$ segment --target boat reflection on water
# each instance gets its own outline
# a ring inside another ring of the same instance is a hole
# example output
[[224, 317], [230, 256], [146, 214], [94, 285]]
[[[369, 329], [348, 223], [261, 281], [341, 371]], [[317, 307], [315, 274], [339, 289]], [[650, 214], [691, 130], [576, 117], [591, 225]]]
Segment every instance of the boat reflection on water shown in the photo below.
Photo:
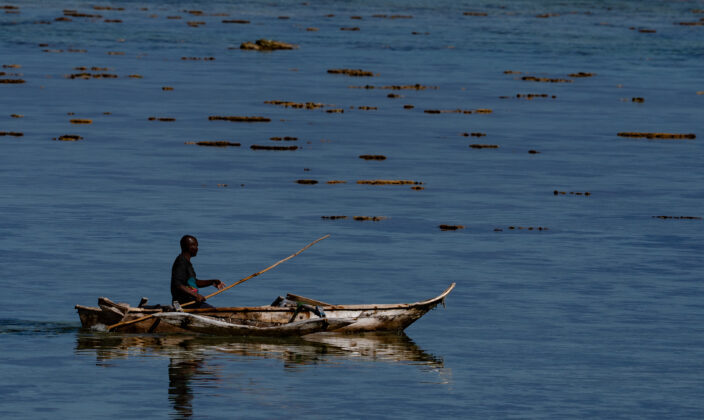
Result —
[[316, 365], [337, 364], [346, 359], [415, 365], [425, 370], [437, 371], [442, 377], [446, 376], [443, 359], [424, 351], [404, 333], [367, 333], [363, 334], [321, 333], [293, 338], [242, 338], [187, 335], [122, 335], [78, 332], [75, 351], [78, 354], [94, 353], [97, 365], [110, 366], [117, 360], [143, 356], [168, 356], [169, 400], [180, 417], [192, 416], [193, 382], [220, 381], [217, 369], [208, 364], [209, 359], [235, 357], [275, 359], [282, 360], [284, 370], [295, 371]]

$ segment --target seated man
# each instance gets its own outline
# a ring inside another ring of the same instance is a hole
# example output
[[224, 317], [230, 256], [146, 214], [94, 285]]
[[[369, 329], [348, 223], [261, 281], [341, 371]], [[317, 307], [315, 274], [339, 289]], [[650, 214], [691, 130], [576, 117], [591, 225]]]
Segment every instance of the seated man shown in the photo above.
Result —
[[182, 304], [195, 301], [189, 308], [214, 308], [204, 301], [207, 299], [198, 292], [198, 288], [213, 285], [220, 290], [224, 288], [225, 284], [218, 279], [206, 280], [197, 279], [194, 269], [190, 261], [191, 258], [196, 256], [198, 251], [198, 242], [196, 238], [190, 235], [184, 235], [180, 241], [181, 253], [175, 260], [172, 267], [171, 286], [172, 299]]

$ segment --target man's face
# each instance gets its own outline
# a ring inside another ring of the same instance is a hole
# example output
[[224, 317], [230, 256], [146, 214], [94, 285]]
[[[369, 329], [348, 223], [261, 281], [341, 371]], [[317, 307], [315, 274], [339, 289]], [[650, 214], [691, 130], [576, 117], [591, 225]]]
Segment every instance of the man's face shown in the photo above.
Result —
[[189, 254], [193, 257], [195, 257], [197, 255], [198, 249], [198, 244], [197, 240], [193, 239], [191, 239], [189, 243]]

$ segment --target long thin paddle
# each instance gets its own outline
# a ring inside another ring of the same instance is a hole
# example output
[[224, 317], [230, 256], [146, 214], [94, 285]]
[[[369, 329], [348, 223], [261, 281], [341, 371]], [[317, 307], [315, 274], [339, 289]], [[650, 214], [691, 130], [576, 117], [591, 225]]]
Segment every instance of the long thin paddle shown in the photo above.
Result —
[[[331, 235], [326, 235], [317, 239], [295, 253], [258, 272], [252, 274], [224, 288], [206, 296], [206, 300], [233, 287], [268, 271], [300, 254], [304, 251], [318, 242], [327, 238]], [[151, 314], [139, 318], [114, 324], [107, 327], [107, 331], [110, 331], [119, 327], [132, 324], [153, 317]], [[180, 305], [183, 307], [196, 303], [194, 300]]]

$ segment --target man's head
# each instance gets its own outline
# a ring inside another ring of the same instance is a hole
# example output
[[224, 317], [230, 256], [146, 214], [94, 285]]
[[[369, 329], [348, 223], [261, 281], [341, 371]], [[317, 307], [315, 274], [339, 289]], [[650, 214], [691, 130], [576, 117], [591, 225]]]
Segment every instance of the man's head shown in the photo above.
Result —
[[198, 251], [198, 243], [197, 239], [193, 236], [189, 235], [184, 235], [180, 241], [180, 245], [182, 253], [188, 253], [192, 257], [196, 256]]

